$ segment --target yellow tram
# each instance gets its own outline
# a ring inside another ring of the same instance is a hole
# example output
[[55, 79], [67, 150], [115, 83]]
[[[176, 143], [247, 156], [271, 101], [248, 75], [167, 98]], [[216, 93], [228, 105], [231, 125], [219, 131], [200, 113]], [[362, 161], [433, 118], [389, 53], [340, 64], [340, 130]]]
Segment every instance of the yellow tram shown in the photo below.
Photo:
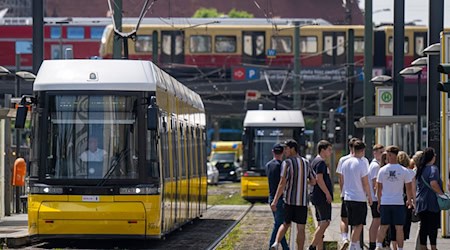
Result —
[[43, 62], [34, 84], [34, 97], [23, 97], [22, 103], [32, 102], [32, 141], [29, 165], [28, 223], [30, 236], [45, 238], [159, 238], [198, 217], [206, 210], [207, 190], [204, 107], [200, 96], [183, 85], [149, 61], [125, 60], [52, 60]]
[[267, 178], [265, 164], [273, 158], [272, 152], [272, 148], [275, 143], [283, 142], [289, 139], [296, 139], [301, 145], [303, 141], [303, 133], [305, 125], [303, 116], [301, 111], [297, 110], [249, 110], [246, 114], [243, 125], [244, 129], [243, 143], [244, 147], [243, 162], [243, 175], [241, 178], [241, 197], [248, 200], [257, 200], [268, 199], [269, 193], [268, 179]]

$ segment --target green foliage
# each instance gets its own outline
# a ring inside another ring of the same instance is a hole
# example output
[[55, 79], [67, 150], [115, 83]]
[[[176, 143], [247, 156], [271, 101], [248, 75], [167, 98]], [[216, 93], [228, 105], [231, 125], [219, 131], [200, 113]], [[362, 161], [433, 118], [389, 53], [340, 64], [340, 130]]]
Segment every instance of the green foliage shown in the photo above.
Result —
[[[193, 16], [193, 18], [211, 18], [224, 17], [225, 15], [224, 13], [218, 12], [218, 10], [214, 8], [206, 8], [202, 7], [197, 10], [196, 11]], [[232, 18], [252, 18], [255, 16], [254, 15], [246, 11], [240, 11], [233, 8], [228, 12], [227, 17]]]
[[213, 18], [220, 17], [224, 15], [223, 13], [219, 13], [216, 8], [203, 8], [203, 7], [199, 9], [194, 13], [193, 18]]
[[253, 14], [249, 13], [246, 11], [239, 11], [234, 8], [230, 10], [228, 14], [228, 17], [233, 18], [253, 18], [254, 16]]

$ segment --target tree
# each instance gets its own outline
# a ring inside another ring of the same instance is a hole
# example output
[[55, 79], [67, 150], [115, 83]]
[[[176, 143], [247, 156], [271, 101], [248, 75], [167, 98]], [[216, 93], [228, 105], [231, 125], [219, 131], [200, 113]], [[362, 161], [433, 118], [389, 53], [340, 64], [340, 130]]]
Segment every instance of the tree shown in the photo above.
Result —
[[219, 13], [216, 8], [202, 8], [204, 7], [200, 8], [194, 13], [193, 17], [196, 18], [213, 18], [220, 17], [224, 15], [223, 13]]
[[253, 14], [249, 13], [246, 11], [239, 11], [234, 8], [230, 10], [228, 14], [228, 17], [233, 18], [253, 18], [254, 16]]
[[196, 18], [215, 18], [219, 17], [240, 18], [252, 18], [255, 16], [254, 15], [246, 11], [241, 11], [234, 9], [236, 8], [231, 9], [228, 13], [228, 16], [223, 13], [217, 11], [217, 9], [213, 8], [202, 8], [204, 7], [200, 8], [194, 13], [193, 17]]

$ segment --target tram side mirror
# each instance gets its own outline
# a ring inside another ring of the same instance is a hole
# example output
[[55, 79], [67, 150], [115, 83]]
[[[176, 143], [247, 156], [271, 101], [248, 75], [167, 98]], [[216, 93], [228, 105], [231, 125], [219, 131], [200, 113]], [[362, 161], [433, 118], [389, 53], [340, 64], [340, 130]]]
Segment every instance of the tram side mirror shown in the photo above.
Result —
[[156, 97], [152, 96], [150, 100], [150, 104], [147, 109], [147, 129], [151, 131], [157, 131], [158, 127], [158, 115], [159, 109], [157, 105], [156, 104]]
[[28, 111], [28, 107], [25, 105], [20, 104], [17, 109], [15, 123], [15, 128], [24, 128], [25, 126], [26, 119]]

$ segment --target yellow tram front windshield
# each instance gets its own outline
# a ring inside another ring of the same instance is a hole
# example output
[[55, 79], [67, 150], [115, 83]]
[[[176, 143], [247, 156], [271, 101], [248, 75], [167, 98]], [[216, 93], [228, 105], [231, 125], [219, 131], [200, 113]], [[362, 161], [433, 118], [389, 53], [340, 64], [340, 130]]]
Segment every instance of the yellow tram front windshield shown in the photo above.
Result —
[[[139, 122], [138, 113], [138, 96], [96, 95], [48, 95], [49, 104], [48, 113], [48, 131], [46, 154], [47, 159], [43, 174], [47, 180], [56, 179], [139, 179], [138, 160], [139, 155], [146, 156], [146, 154], [138, 154], [138, 126]], [[149, 170], [149, 177], [159, 177], [158, 168]], [[40, 174], [37, 166], [31, 164], [31, 176]]]
[[265, 170], [265, 164], [273, 158], [272, 149], [274, 144], [286, 141], [286, 140], [294, 138], [294, 128], [255, 128], [254, 130], [253, 139], [254, 137], [253, 147], [250, 153], [254, 155], [254, 162], [250, 166], [249, 170]]

